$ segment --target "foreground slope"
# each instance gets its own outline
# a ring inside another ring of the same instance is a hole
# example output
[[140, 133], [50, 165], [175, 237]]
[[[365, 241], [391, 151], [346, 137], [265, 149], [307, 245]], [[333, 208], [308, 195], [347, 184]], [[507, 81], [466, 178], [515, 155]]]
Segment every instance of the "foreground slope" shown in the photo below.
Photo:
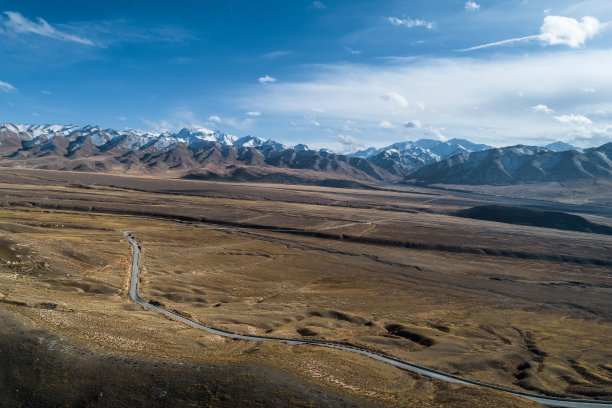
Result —
[[[371, 359], [331, 349], [322, 350], [280, 343], [266, 344], [233, 341], [197, 331], [133, 304], [127, 295], [132, 254], [120, 231], [130, 230], [142, 249], [141, 296], [193, 319], [235, 331], [303, 339], [310, 336], [355, 344], [475, 378], [494, 377], [495, 382], [514, 382], [519, 372], [535, 374], [522, 382], [544, 388], [556, 381], [546, 361], [541, 375], [534, 368], [514, 367], [536, 356], [523, 347], [523, 337], [506, 332], [494, 316], [472, 316], [462, 324], [466, 311], [483, 310], [484, 299], [475, 302], [472, 292], [462, 286], [470, 272], [455, 279], [444, 270], [449, 254], [372, 244], [360, 244], [331, 239], [334, 232], [375, 238], [393, 225], [401, 224], [391, 234], [405, 240], [398, 231], [417, 230], [404, 224], [416, 221], [414, 214], [432, 195], [370, 191], [270, 185], [246, 185], [32, 170], [1, 169], [0, 178], [4, 196], [0, 213], [0, 309], [9, 315], [1, 326], [3, 368], [14, 374], [0, 378], [9, 390], [4, 401], [17, 401], [24, 396], [38, 404], [111, 406], [124, 399], [137, 406], [187, 405], [199, 402], [219, 406], [425, 406], [458, 407], [489, 406], [512, 407], [537, 406], [518, 398], [420, 377]], [[525, 333], [531, 312], [518, 310], [512, 324]], [[500, 346], [509, 362], [504, 367], [486, 362]], [[534, 342], [557, 358], [560, 352], [534, 332]], [[590, 354], [574, 360], [591, 373], [597, 367]], [[602, 386], [588, 384], [559, 392], [602, 392]], [[600, 297], [588, 296], [582, 303], [601, 314]], [[448, 292], [427, 294], [431, 289], [440, 290], [439, 282], [427, 282], [427, 275], [445, 280]], [[474, 324], [478, 322], [511, 340], [506, 346], [492, 334]], [[452, 253], [454, 266], [472, 264], [472, 258]], [[496, 293], [510, 293], [514, 288], [497, 280]], [[489, 277], [469, 278], [469, 285], [488, 285]], [[450, 296], [455, 304], [451, 315], [441, 301]], [[551, 286], [549, 303], [556, 294], [572, 289]], [[304, 231], [304, 235], [283, 233], [283, 225]], [[582, 321], [576, 314], [578, 324], [605, 329], [602, 324]], [[438, 217], [424, 214], [424, 225], [432, 225]], [[141, 391], [131, 393], [124, 380], [139, 387]], [[585, 271], [596, 272], [599, 267], [584, 264]], [[597, 276], [588, 275], [584, 282], [597, 282]], [[598, 257], [601, 250], [594, 246], [591, 257]]]

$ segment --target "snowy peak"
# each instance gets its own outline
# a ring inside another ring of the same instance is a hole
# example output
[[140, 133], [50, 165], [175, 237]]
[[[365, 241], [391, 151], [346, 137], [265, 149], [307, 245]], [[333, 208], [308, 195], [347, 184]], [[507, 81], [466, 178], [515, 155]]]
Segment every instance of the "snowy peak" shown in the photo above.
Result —
[[305, 144], [298, 144], [296, 145], [291, 147], [291, 149], [299, 151], [312, 150]]
[[264, 140], [253, 136], [248, 135], [238, 139], [234, 142], [234, 145], [238, 146], [247, 147], [260, 147], [264, 142]]
[[221, 132], [203, 128], [191, 129], [183, 128], [177, 133], [173, 134], [171, 133], [166, 135], [166, 138], [182, 140], [188, 144], [201, 141], [219, 143], [225, 145], [232, 145], [237, 140], [236, 136], [225, 134]]
[[458, 154], [490, 149], [492, 147], [485, 145], [477, 144], [461, 139], [452, 139], [447, 141], [443, 141], [431, 139], [421, 139], [414, 142], [410, 141], [395, 143], [380, 149], [372, 148], [361, 150], [350, 155], [353, 157], [359, 157], [366, 158], [372, 162], [393, 174], [401, 176], [405, 176], [418, 169], [428, 165]]
[[451, 157], [452, 156], [458, 154], [474, 152], [486, 150], [492, 147], [484, 144], [476, 144], [464, 139], [451, 139], [444, 142], [439, 142], [434, 145], [428, 149], [433, 153], [437, 155], [441, 158]]
[[567, 143], [560, 141], [556, 141], [558, 142], [551, 143], [545, 146], [548, 150], [554, 151], [556, 152], [567, 151], [571, 150], [582, 151], [582, 149], [576, 147], [568, 143]]
[[234, 141], [233, 145], [243, 147], [251, 147], [259, 149], [269, 149], [271, 148], [277, 150], [286, 150], [287, 148], [283, 145], [270, 139], [266, 140], [256, 137], [249, 135], [238, 139]]
[[349, 154], [349, 156], [359, 158], [367, 158], [373, 156], [378, 153], [381, 150], [374, 147], [371, 147], [363, 150], [359, 150]]
[[535, 146], [519, 145], [510, 146], [496, 149], [502, 154], [529, 155], [537, 154], [542, 153], [549, 152], [550, 150], [544, 147]]

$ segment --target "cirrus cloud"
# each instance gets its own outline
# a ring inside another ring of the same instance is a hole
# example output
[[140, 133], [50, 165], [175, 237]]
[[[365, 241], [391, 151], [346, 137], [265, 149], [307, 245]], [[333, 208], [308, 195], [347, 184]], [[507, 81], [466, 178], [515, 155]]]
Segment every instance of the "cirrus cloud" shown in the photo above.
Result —
[[16, 88], [12, 85], [11, 84], [6, 82], [0, 81], [0, 91], [7, 92], [11, 92], [16, 91]]
[[0, 20], [0, 24], [4, 26], [7, 31], [11, 31], [15, 33], [28, 34], [34, 34], [50, 38], [79, 43], [80, 44], [92, 46], [94, 42], [86, 38], [64, 32], [57, 29], [52, 26], [43, 19], [39, 17], [37, 19], [37, 23], [25, 17], [20, 13], [15, 11], [5, 11], [4, 14], [9, 18]]

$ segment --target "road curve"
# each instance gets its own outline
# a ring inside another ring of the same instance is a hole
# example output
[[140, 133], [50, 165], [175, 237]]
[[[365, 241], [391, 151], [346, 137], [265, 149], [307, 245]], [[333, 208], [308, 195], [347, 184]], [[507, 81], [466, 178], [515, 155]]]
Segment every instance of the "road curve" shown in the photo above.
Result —
[[123, 235], [131, 243], [134, 253], [131, 276], [129, 295], [133, 301], [148, 309], [161, 313], [192, 327], [225, 337], [241, 340], [260, 341], [278, 341], [293, 345], [301, 345], [305, 344], [338, 349], [367, 356], [405, 370], [413, 372], [428, 377], [451, 383], [477, 386], [505, 392], [553, 407], [574, 408], [612, 408], [612, 401], [603, 401], [579, 399], [571, 399], [541, 396], [541, 395], [526, 393], [503, 387], [463, 378], [424, 367], [391, 357], [386, 356], [361, 348], [334, 343], [314, 340], [298, 340], [280, 337], [247, 335], [230, 332], [195, 322], [169, 310], [153, 305], [141, 299], [138, 294], [140, 248], [128, 231], [124, 231]]

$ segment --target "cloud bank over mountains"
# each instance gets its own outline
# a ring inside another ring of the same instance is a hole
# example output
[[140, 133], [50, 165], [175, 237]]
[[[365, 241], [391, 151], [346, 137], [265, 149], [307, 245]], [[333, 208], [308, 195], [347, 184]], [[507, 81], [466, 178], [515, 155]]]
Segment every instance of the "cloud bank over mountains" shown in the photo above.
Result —
[[[529, 138], [548, 140], [561, 140], [579, 144], [602, 143], [612, 136], [605, 128], [612, 118], [612, 105], [604, 96], [612, 93], [612, 78], [606, 67], [612, 66], [612, 53], [599, 50], [583, 50], [532, 55], [502, 56], [481, 60], [466, 57], [457, 59], [425, 58], [389, 66], [360, 66], [343, 64], [324, 66], [308, 81], [285, 82], [253, 90], [241, 101], [245, 107], [270, 114], [290, 117], [313, 114], [305, 111], [305, 106], [319, 106], [320, 110], [313, 119], [322, 127], [333, 129], [336, 122], [354, 121], [367, 133], [375, 135], [387, 131], [399, 136], [412, 137], [408, 132], [432, 125], [448, 137], [468, 137], [475, 141], [501, 145], [510, 142], [529, 142]], [[583, 89], [597, 83], [598, 91], [589, 93], [586, 98]], [[401, 126], [405, 123], [421, 124], [422, 126]]]

